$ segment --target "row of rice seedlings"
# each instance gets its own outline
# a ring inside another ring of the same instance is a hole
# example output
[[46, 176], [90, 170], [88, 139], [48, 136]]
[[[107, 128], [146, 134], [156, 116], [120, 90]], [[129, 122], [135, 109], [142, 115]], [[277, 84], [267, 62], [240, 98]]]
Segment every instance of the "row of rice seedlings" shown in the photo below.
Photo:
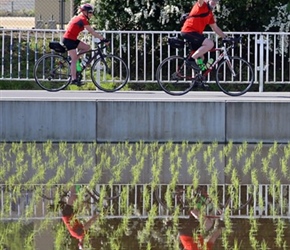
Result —
[[[152, 151], [152, 154], [154, 162], [160, 168], [153, 168], [152, 170], [153, 176], [155, 176], [153, 183], [155, 185], [159, 183], [159, 177], [164, 156], [164, 152], [170, 152], [173, 148], [172, 142], [165, 145], [165, 151], [162, 146], [155, 144], [156, 145], [151, 145], [153, 149], [157, 148], [161, 148], [156, 155], [156, 150]], [[213, 152], [216, 152], [216, 145], [214, 143], [212, 148], [209, 146], [206, 151], [204, 159], [208, 164], [208, 171], [212, 178], [212, 186], [213, 188], [209, 190], [213, 196], [217, 193], [216, 188], [218, 182], [217, 179], [218, 174], [215, 167], [215, 159], [213, 156]], [[177, 173], [181, 163], [178, 155], [180, 152], [176, 146], [174, 150], [170, 155], [170, 164], [171, 172], [174, 177], [172, 183], [168, 183], [174, 187], [176, 184], [178, 179], [178, 175]], [[122, 170], [121, 163], [125, 164], [129, 164], [129, 158], [123, 155], [119, 163], [116, 163], [115, 171], [119, 174], [112, 176], [117, 177]], [[47, 156], [52, 156], [51, 164], [56, 162], [56, 154], [49, 154], [49, 150], [52, 150], [51, 144], [47, 143], [45, 150]], [[230, 169], [234, 166], [231, 164], [228, 171], [229, 174], [233, 173], [232, 179], [232, 183], [238, 183], [238, 179], [235, 169]], [[252, 171], [252, 182], [258, 184], [257, 177], [257, 171]], [[277, 183], [275, 176], [275, 172], [271, 172], [269, 176], [272, 183]], [[245, 154], [245, 143], [239, 150], [239, 157]], [[14, 145], [12, 152], [16, 153], [24, 147], [20, 143], [20, 147], [18, 148]], [[21, 154], [19, 154], [19, 160], [15, 162], [17, 162], [18, 166], [24, 163], [21, 160]], [[190, 166], [189, 171], [192, 171], [196, 165], [196, 161], [193, 161], [194, 163]], [[193, 183], [198, 183], [198, 177], [194, 173]], [[84, 154], [80, 145], [77, 151], [79, 155]], [[19, 175], [18, 177], [7, 182], [13, 184], [17, 179], [19, 182]], [[182, 144], [182, 150], [186, 150], [187, 144]], [[250, 167], [251, 170], [253, 162], [253, 156], [250, 161], [252, 164], [246, 165]], [[40, 180], [41, 174], [33, 180]], [[275, 146], [272, 151], [272, 155], [275, 155]], [[111, 166], [110, 161], [106, 161], [108, 166]], [[192, 150], [197, 150], [199, 144]], [[134, 178], [134, 182], [138, 181], [138, 178]], [[70, 159], [74, 159], [73, 154]], [[228, 148], [223, 151], [227, 152]], [[82, 172], [80, 170], [80, 177]], [[34, 150], [35, 153], [38, 150]], [[76, 163], [73, 160], [72, 163]], [[99, 178], [93, 178], [98, 180]], [[263, 205], [262, 202], [261, 200], [261, 205]], [[260, 152], [257, 150], [258, 154]], [[108, 157], [103, 157], [106, 159]], [[72, 166], [76, 164], [71, 164]], [[117, 153], [118, 151], [113, 152]]]

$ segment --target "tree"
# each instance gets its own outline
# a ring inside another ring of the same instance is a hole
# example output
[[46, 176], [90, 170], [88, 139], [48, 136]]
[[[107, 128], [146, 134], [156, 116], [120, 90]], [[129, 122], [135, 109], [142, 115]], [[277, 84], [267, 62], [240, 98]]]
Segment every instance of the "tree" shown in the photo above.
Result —
[[[154, 31], [165, 30], [178, 30], [181, 28], [179, 22], [180, 15], [185, 12], [189, 12], [194, 2], [190, 1], [172, 0], [138, 0], [132, 1], [126, 0], [121, 3], [117, 0], [105, 0], [107, 1], [96, 0], [95, 2], [97, 11], [96, 15], [97, 27], [102, 29], [113, 30], [150, 30]], [[288, 0], [279, 0], [281, 1], [270, 0], [266, 1], [262, 0], [223, 0], [218, 4], [220, 5], [219, 9], [215, 11], [219, 24], [224, 30], [233, 31], [264, 31], [264, 27], [270, 23], [271, 18], [276, 16], [278, 11], [276, 7], [277, 6], [288, 4], [289, 6]]]

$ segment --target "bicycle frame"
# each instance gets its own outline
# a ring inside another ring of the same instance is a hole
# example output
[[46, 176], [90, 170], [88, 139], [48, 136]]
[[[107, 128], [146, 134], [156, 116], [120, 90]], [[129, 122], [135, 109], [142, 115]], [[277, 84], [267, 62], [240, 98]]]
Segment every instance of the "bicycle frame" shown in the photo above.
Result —
[[[210, 65], [210, 66], [202, 75], [205, 77], [213, 70], [218, 63], [224, 59], [225, 60], [226, 60], [231, 70], [233, 75], [235, 76], [236, 75], [234, 71], [233, 70], [231, 63], [229, 59], [228, 52], [229, 49], [233, 47], [233, 45], [227, 48], [225, 45], [220, 48], [219, 47], [211, 49], [208, 53], [213, 52], [221, 52], [214, 62]], [[195, 52], [193, 49], [188, 56], [190, 59]]]
[[[89, 58], [89, 59], [86, 63], [86, 65], [83, 65], [82, 70], [78, 73], [82, 73], [88, 66], [90, 64], [97, 59], [98, 56], [102, 58], [103, 59], [104, 59], [104, 55], [102, 51], [105, 47], [106, 49], [106, 45], [100, 46], [99, 47], [99, 43], [96, 49], [94, 49], [87, 51], [79, 53], [78, 52], [78, 57], [79, 57], [83, 55], [89, 54], [93, 54], [93, 56]], [[104, 62], [106, 63], [105, 60]]]

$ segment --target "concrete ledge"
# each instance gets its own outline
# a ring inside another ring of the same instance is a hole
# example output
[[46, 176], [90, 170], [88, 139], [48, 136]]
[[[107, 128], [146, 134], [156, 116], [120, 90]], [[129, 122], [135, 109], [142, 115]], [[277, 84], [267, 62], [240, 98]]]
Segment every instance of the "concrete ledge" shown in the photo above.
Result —
[[49, 140], [54, 141], [92, 141], [96, 139], [96, 102], [62, 101], [2, 101], [0, 104], [1, 117], [0, 128], [1, 141], [32, 141], [41, 142]]
[[70, 100], [66, 101], [58, 100], [14, 101], [0, 101], [1, 120], [0, 125], [0, 141], [32, 141], [41, 142], [49, 140], [57, 142], [61, 141], [74, 142], [78, 141], [85, 142], [122, 142], [127, 141], [131, 142], [142, 141], [149, 142], [156, 141], [163, 142], [167, 141], [180, 142], [184, 141], [193, 142], [201, 141], [206, 142], [216, 141], [222, 144], [231, 141], [238, 143], [245, 141], [252, 143], [261, 141], [269, 143], [287, 143], [290, 139], [290, 102], [242, 102], [231, 99], [234, 101], [205, 101], [133, 100], [113, 100]]

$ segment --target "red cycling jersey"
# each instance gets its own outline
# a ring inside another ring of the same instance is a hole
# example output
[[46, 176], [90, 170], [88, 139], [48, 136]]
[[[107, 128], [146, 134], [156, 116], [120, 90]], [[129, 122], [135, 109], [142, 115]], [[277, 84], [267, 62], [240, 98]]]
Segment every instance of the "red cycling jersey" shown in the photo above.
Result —
[[63, 216], [62, 219], [67, 228], [71, 235], [73, 237], [79, 240], [82, 240], [84, 238], [85, 234], [85, 232], [83, 224], [78, 220], [72, 217], [74, 217], [73, 215], [71, 216]]
[[73, 17], [69, 23], [66, 31], [64, 34], [63, 38], [74, 40], [77, 40], [77, 38], [80, 32], [84, 30], [84, 26], [89, 25], [89, 22], [87, 18], [82, 14], [79, 15], [74, 17]]
[[[210, 11], [209, 15], [208, 15], [205, 17], [194, 17], [186, 19], [186, 20], [181, 30], [181, 32], [196, 32], [202, 34], [205, 29], [206, 26], [210, 24], [214, 24], [215, 22], [215, 20], [212, 11]], [[206, 13], [209, 11], [207, 4], [207, 3], [204, 2], [202, 6], [200, 7], [198, 3], [195, 4], [191, 10], [191, 11], [189, 14], [189, 16], [196, 15], [198, 15]]]
[[[180, 240], [185, 250], [203, 250], [204, 248], [204, 240], [202, 236], [200, 235], [198, 235], [198, 242], [194, 242], [194, 241], [193, 237], [185, 235], [180, 235]], [[212, 250], [213, 248], [213, 243], [209, 242], [206, 243], [207, 248], [205, 249], [209, 250]]]

